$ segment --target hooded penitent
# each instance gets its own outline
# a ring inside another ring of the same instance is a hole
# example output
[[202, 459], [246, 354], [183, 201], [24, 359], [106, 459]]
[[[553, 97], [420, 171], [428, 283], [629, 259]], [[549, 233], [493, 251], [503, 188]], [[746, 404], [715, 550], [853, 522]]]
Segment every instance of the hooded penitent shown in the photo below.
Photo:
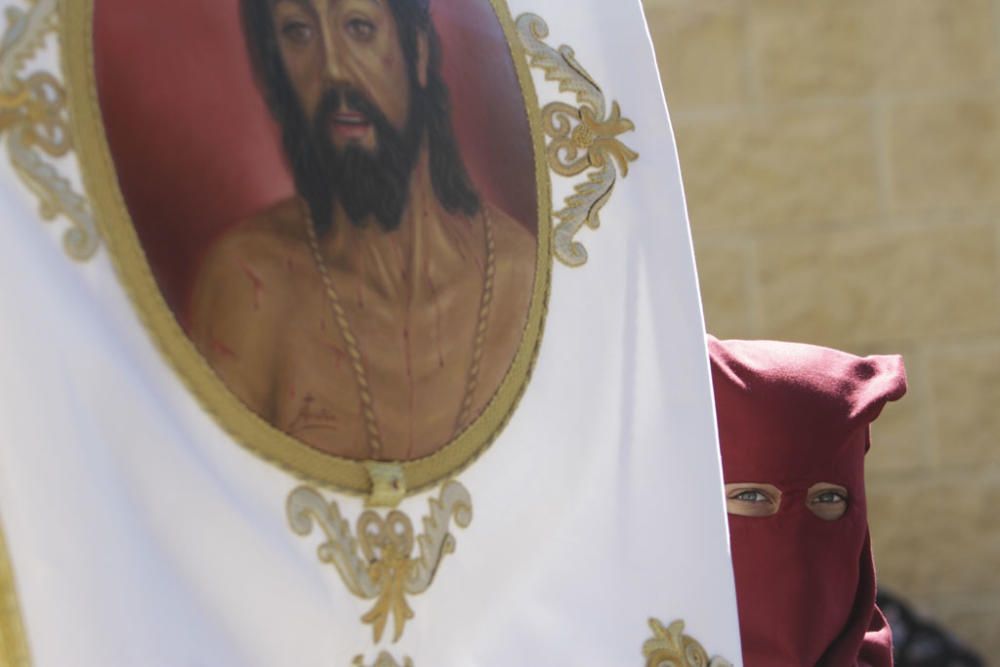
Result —
[[[708, 338], [725, 481], [729, 484], [770, 484], [781, 493], [777, 511], [767, 517], [729, 516], [744, 661], [749, 667], [782, 666], [858, 667], [891, 665], [891, 634], [875, 603], [875, 576], [866, 513], [862, 460], [870, 444], [869, 427], [887, 401], [899, 399], [906, 391], [905, 371], [899, 356], [858, 357], [844, 352], [809, 345], [764, 341], [720, 341]], [[836, 520], [823, 519], [809, 509], [807, 491], [821, 482], [842, 487], [847, 491], [847, 510]]]

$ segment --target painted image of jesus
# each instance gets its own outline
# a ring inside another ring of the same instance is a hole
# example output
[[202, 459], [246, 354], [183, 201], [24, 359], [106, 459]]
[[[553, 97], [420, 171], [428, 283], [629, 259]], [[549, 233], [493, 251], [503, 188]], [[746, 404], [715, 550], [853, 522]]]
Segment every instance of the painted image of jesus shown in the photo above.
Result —
[[200, 268], [193, 292], [190, 332], [197, 348], [231, 391], [253, 411], [282, 431], [324, 452], [356, 459], [407, 461], [429, 455], [448, 443], [480, 414], [498, 388], [519, 347], [535, 280], [537, 248], [533, 233], [480, 196], [468, 176], [452, 127], [448, 90], [440, 71], [442, 54], [427, 0], [241, 0], [241, 13], [248, 50], [261, 92], [279, 128], [297, 194], [239, 223], [217, 241]]

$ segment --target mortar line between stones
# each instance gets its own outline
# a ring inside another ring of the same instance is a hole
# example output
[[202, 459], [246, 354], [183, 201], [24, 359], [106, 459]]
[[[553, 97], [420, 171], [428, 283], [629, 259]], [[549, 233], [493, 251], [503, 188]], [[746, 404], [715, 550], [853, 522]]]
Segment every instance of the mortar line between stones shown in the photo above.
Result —
[[747, 242], [747, 259], [745, 272], [745, 279], [747, 283], [746, 293], [750, 310], [749, 319], [751, 330], [749, 337], [758, 338], [763, 337], [764, 312], [760, 279], [759, 240], [750, 236]]
[[919, 410], [919, 418], [922, 423], [924, 436], [921, 444], [926, 465], [936, 478], [939, 474], [941, 458], [940, 454], [941, 448], [939, 441], [940, 433], [937, 415], [937, 408], [934, 401], [933, 378], [930, 364], [928, 347], [917, 342], [916, 349], [917, 358], [914, 371], [923, 377], [923, 382], [919, 383], [914, 398], [923, 409]]
[[752, 3], [743, 3], [742, 9], [743, 13], [744, 51], [743, 68], [745, 92], [748, 105], [752, 108], [759, 106], [762, 101], [761, 87], [759, 77], [760, 70], [757, 58], [757, 46], [752, 27]]
[[889, 103], [883, 94], [878, 93], [873, 96], [872, 105], [872, 139], [875, 152], [877, 185], [878, 189], [878, 202], [883, 225], [891, 214], [893, 206], [894, 178], [893, 180], [889, 115]]
[[[1000, 222], [992, 222], [994, 243], [993, 279], [994, 293], [992, 306], [995, 312], [1000, 312]], [[997, 341], [998, 337], [994, 335], [992, 340]]]
[[[991, 7], [993, 22], [992, 20], [993, 44], [1000, 44], [1000, 0], [993, 0]], [[994, 74], [994, 86], [1000, 89], [1000, 49], [994, 49], [994, 58], [996, 70]]]

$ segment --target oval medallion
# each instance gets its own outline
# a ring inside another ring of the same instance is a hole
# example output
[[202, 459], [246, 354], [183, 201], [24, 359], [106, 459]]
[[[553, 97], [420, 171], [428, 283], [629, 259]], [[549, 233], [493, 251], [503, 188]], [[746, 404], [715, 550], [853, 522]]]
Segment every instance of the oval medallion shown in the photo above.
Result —
[[354, 493], [371, 493], [373, 476], [387, 478], [410, 494], [432, 485], [468, 465], [500, 433], [524, 388], [539, 344], [549, 283], [551, 199], [538, 106], [526, 60], [504, 0], [64, 0], [63, 42], [79, 156], [96, 217], [123, 282], [164, 353], [203, 404], [241, 444], [303, 477]]

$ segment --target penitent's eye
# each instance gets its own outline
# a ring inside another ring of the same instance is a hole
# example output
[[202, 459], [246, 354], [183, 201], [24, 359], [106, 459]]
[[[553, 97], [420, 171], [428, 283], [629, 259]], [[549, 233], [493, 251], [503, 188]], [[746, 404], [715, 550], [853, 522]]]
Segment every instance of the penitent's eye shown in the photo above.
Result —
[[281, 28], [281, 33], [284, 38], [293, 43], [301, 45], [307, 43], [312, 40], [315, 31], [311, 23], [301, 19], [289, 19], [282, 23]]
[[753, 483], [733, 483], [726, 485], [726, 500], [728, 513], [741, 516], [758, 517], [765, 517], [775, 514], [780, 506], [781, 492], [771, 484]]
[[376, 27], [372, 21], [363, 18], [355, 17], [348, 20], [345, 25], [345, 29], [348, 35], [354, 39], [361, 42], [366, 42], [370, 41], [374, 38]]
[[837, 520], [844, 515], [848, 506], [849, 493], [843, 486], [823, 482], [812, 485], [808, 491], [806, 503], [808, 508], [819, 518], [829, 521]]

